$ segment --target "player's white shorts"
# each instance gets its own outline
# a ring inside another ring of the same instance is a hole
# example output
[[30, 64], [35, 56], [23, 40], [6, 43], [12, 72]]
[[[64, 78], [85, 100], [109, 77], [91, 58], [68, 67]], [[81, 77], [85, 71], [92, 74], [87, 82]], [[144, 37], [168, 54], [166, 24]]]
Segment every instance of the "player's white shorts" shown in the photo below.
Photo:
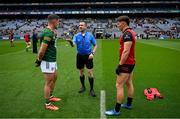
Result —
[[40, 67], [41, 67], [41, 71], [44, 73], [55, 73], [55, 72], [57, 69], [57, 63], [55, 62], [49, 62], [42, 60]]
[[27, 46], [31, 45], [31, 42], [30, 41], [25, 43], [27, 44], [25, 45], [29, 45]]

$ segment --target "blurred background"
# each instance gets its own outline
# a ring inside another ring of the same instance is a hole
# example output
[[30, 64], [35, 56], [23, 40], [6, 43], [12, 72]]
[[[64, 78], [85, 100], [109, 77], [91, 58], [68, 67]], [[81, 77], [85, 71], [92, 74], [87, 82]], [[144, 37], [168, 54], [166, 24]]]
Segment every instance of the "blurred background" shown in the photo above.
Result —
[[176, 39], [180, 38], [180, 17], [179, 19], [180, 11], [180, 4], [179, 0], [51, 0], [53, 1], [45, 0], [15, 0], [11, 3], [5, 0], [1, 0], [0, 5], [0, 39], [8, 39], [8, 35], [11, 30], [14, 34], [14, 39], [24, 39], [24, 34], [28, 32], [31, 36], [33, 28], [38, 32], [39, 32], [46, 26], [47, 22], [47, 15], [52, 14], [58, 14], [62, 18], [62, 22], [58, 28], [58, 38], [64, 38], [66, 34], [73, 36], [78, 31], [78, 27], [79, 21], [84, 20], [88, 23], [88, 30], [94, 34], [96, 38], [102, 38], [111, 39], [118, 38], [121, 33], [118, 30], [116, 26], [116, 18], [121, 15], [127, 15], [131, 18], [131, 22], [130, 26], [136, 31], [136, 35], [137, 39], [148, 39], [152, 38], [159, 39]]

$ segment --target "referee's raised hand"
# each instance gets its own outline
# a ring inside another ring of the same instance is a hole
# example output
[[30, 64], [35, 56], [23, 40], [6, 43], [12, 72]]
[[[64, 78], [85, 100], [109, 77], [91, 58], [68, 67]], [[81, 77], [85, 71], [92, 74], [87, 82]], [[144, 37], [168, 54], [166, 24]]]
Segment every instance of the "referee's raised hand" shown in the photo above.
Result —
[[73, 41], [71, 39], [67, 38], [66, 41], [68, 41], [70, 43], [71, 47], [74, 47]]

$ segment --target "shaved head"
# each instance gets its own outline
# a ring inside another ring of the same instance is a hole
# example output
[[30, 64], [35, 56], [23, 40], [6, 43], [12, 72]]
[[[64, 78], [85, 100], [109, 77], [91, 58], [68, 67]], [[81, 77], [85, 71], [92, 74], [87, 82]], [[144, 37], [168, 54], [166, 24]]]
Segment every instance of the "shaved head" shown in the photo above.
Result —
[[87, 23], [83, 21], [79, 23], [79, 28], [80, 32], [85, 32], [85, 31], [87, 28]]

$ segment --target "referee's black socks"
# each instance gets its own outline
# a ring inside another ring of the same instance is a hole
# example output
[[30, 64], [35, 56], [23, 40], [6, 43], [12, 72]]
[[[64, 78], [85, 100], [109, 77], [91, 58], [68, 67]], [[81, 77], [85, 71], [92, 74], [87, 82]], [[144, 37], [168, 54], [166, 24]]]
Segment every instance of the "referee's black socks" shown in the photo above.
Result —
[[85, 81], [84, 83], [85, 79], [85, 76], [83, 75], [84, 76], [80, 76], [80, 79], [82, 87], [85, 88]]
[[88, 77], [90, 85], [90, 91], [93, 90], [94, 80], [94, 78], [92, 77]]

